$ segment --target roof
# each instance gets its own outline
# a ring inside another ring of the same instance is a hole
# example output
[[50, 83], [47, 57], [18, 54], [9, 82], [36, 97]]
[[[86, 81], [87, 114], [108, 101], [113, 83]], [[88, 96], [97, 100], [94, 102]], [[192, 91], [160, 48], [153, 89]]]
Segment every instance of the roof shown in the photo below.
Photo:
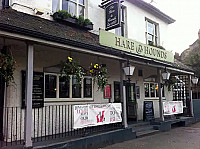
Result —
[[174, 64], [160, 61], [143, 57], [138, 55], [122, 51], [108, 47], [103, 46], [99, 44], [99, 36], [97, 35], [81, 29], [57, 23], [58, 22], [48, 20], [35, 16], [16, 11], [16, 10], [11, 9], [7, 9], [5, 10], [0, 10], [0, 30], [19, 34], [46, 40], [69, 45], [86, 49], [95, 51], [112, 55], [119, 56], [125, 58], [132, 58], [132, 59], [148, 63], [157, 64], [181, 69], [194, 72], [192, 70], [184, 65], [179, 64], [181, 63], [176, 64], [176, 60]]
[[148, 12], [162, 20], [167, 23], [170, 24], [175, 22], [175, 20], [161, 11], [157, 8], [150, 4], [142, 0], [128, 0], [131, 2], [142, 9]]

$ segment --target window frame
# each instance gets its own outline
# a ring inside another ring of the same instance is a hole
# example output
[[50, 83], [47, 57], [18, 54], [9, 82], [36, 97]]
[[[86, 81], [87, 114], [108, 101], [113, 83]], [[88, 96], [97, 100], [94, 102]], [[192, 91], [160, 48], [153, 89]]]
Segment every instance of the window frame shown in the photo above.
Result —
[[[120, 19], [121, 25], [121, 26], [115, 29], [115, 34], [125, 37], [127, 37], [127, 7], [123, 5], [121, 5], [121, 14], [120, 12], [121, 16], [120, 17], [121, 21]], [[123, 34], [122, 31], [122, 27], [123, 29]], [[123, 21], [122, 19], [123, 17]], [[123, 15], [125, 16], [122, 16]]]
[[[147, 100], [155, 99], [158, 100], [159, 98], [157, 94], [156, 89], [154, 89], [154, 92], [155, 96], [153, 97], [151, 97], [151, 89], [150, 84], [154, 84], [155, 86], [159, 84], [155, 82], [144, 82], [144, 99]], [[145, 84], [148, 84], [149, 88], [149, 97], [145, 97]], [[163, 85], [162, 92], [162, 99], [166, 99], [165, 94], [165, 89]], [[163, 97], [163, 93], [164, 91], [164, 95]]]
[[[81, 98], [72, 98], [72, 77], [74, 76], [70, 75], [69, 86], [69, 98], [60, 98], [59, 95], [59, 78], [61, 75], [62, 74], [52, 73], [45, 73], [44, 71], [44, 102], [68, 102], [66, 101], [72, 102], [87, 101], [94, 101], [94, 88], [93, 77], [88, 76], [84, 76], [82, 80], [81, 87]], [[56, 77], [57, 82], [56, 83], [56, 98], [46, 98], [45, 95], [45, 79], [46, 75], [55, 75]], [[90, 98], [85, 98], [84, 95], [84, 83], [83, 79], [86, 78], [91, 78], [92, 80], [92, 97]]]
[[[146, 40], [146, 44], [151, 45], [149, 44], [148, 35], [152, 36], [153, 40], [153, 45], [157, 46], [160, 45], [160, 36], [159, 32], [160, 34], [159, 29], [159, 24], [147, 18], [145, 18], [145, 25], [146, 29], [145, 34]], [[153, 34], [151, 33], [149, 33], [148, 28], [148, 23], [153, 24], [154, 28], [153, 26]]]
[[[87, 11], [86, 10], [87, 6], [86, 8], [87, 4], [87, 0], [83, 0], [84, 2], [84, 4], [82, 4], [78, 1], [80, 0], [74, 0], [76, 1], [70, 0], [64, 0], [70, 2], [74, 4], [75, 4], [76, 9], [76, 13], [75, 16], [79, 17], [79, 6], [83, 7], [84, 9], [84, 13], [83, 17], [86, 18], [86, 13]], [[58, 0], [59, 10], [63, 10], [63, 0]], [[54, 13], [53, 9], [54, 11], [53, 7], [54, 8], [53, 4], [53, 0], [52, 2], [52, 13]]]

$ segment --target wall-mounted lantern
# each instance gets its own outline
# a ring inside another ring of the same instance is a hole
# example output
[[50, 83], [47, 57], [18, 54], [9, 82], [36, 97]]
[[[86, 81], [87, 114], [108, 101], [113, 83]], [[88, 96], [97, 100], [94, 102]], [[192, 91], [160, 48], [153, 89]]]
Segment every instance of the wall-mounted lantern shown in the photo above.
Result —
[[165, 67], [165, 70], [162, 74], [163, 81], [164, 80], [169, 80], [170, 76], [170, 75], [169, 71], [168, 73]]
[[194, 84], [198, 84], [198, 78], [196, 77], [192, 79], [192, 83]]
[[125, 72], [126, 76], [132, 76], [134, 72], [135, 68], [134, 66], [131, 66], [129, 60], [127, 63], [127, 66], [123, 68], [124, 72]]

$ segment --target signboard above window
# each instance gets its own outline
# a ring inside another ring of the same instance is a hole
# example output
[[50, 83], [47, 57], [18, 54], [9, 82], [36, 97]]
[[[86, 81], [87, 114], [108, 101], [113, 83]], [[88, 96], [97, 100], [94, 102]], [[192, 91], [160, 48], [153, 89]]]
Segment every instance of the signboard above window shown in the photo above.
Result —
[[110, 47], [123, 51], [139, 55], [143, 57], [147, 57], [153, 59], [174, 63], [174, 56], [172, 52], [155, 47], [140, 43], [131, 39], [126, 38], [106, 31], [104, 30], [100, 30], [99, 43], [104, 46]]

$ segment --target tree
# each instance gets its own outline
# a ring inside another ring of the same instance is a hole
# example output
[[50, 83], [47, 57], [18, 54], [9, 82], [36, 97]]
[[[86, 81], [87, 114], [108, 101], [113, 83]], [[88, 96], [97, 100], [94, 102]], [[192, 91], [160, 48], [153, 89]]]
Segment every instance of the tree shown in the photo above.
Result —
[[185, 64], [191, 66], [195, 71], [196, 76], [200, 77], [200, 55], [198, 51], [191, 51], [188, 56], [187, 56], [185, 60]]

